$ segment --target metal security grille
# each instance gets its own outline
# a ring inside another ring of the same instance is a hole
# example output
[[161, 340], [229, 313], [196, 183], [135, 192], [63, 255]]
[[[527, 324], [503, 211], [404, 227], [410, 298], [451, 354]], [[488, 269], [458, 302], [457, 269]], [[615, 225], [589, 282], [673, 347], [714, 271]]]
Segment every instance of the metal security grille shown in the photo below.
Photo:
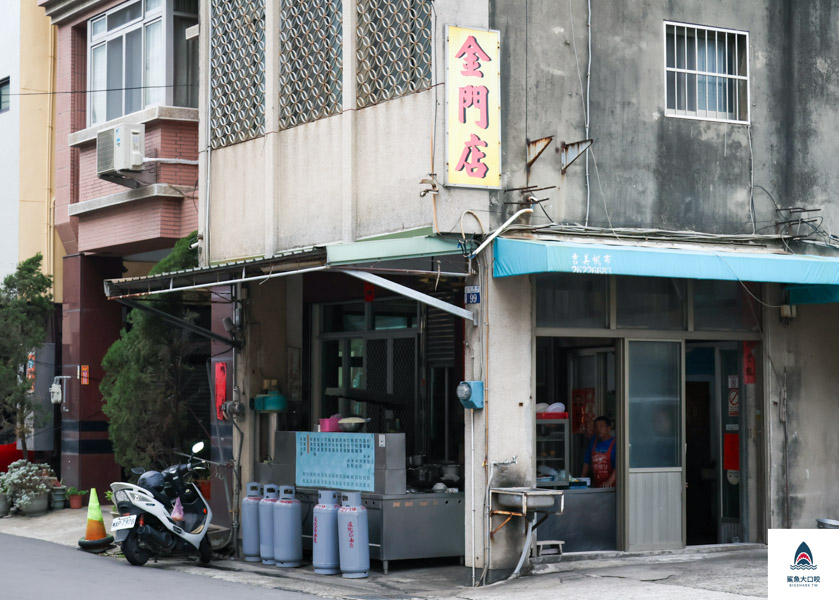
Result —
[[358, 19], [357, 34], [357, 106], [361, 108], [431, 87], [431, 17], [432, 5], [431, 0], [357, 0]]
[[399, 418], [406, 433], [406, 448], [411, 454], [423, 451], [422, 444], [425, 434], [420, 428], [423, 421], [420, 406], [417, 397], [417, 338], [413, 336], [408, 338], [398, 338], [393, 340], [393, 358], [392, 363], [393, 375], [392, 394], [404, 404], [394, 410], [395, 417]]
[[716, 28], [701, 27], [665, 22], [666, 115], [742, 123], [749, 123], [749, 46], [748, 33]]
[[343, 35], [342, 24], [342, 0], [283, 0], [281, 10], [279, 96], [280, 105], [279, 128], [285, 129], [339, 113], [342, 107], [342, 81], [343, 73], [342, 50]]
[[264, 134], [265, 128], [264, 100], [265, 92], [265, 0], [211, 0], [212, 17], [211, 64], [211, 147], [218, 148], [255, 138]]

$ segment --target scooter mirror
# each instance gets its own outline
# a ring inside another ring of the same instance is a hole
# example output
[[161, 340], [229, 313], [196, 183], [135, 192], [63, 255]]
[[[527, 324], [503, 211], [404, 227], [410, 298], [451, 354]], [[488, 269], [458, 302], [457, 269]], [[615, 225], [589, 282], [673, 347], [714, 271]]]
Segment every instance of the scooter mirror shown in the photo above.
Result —
[[135, 475], [142, 475], [145, 473], [145, 469], [143, 469], [143, 467], [136, 466], [131, 469], [131, 473]]
[[193, 445], [192, 450], [192, 454], [196, 454], [201, 451], [204, 447], [204, 441], [200, 441]]

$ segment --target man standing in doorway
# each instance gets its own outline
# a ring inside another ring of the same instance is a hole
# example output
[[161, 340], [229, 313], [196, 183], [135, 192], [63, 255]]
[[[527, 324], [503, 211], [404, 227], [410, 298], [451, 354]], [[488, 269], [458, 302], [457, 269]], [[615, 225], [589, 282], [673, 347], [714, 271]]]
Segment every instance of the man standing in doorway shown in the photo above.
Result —
[[610, 420], [604, 416], [600, 416], [595, 419], [595, 435], [592, 439], [584, 456], [584, 463], [581, 477], [587, 477], [591, 472], [591, 487], [614, 487], [616, 478], [616, 458], [615, 439], [611, 434]]

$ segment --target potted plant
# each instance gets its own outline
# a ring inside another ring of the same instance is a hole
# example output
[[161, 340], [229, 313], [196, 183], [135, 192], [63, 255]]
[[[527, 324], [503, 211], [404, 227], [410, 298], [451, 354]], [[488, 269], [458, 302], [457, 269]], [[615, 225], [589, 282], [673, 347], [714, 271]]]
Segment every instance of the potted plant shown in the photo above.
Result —
[[64, 509], [66, 492], [67, 488], [60, 483], [57, 479], [53, 479], [50, 491], [50, 507], [55, 510], [59, 510]]
[[111, 513], [115, 516], [119, 516], [118, 508], [114, 500], [114, 495], [112, 490], [105, 490], [105, 494], [107, 502], [111, 504]]
[[69, 500], [71, 510], [72, 509], [77, 509], [82, 508], [83, 496], [87, 494], [90, 490], [80, 490], [72, 486], [67, 488], [66, 495]]
[[6, 490], [7, 497], [13, 506], [28, 516], [35, 516], [45, 513], [48, 507], [50, 487], [47, 482], [52, 475], [50, 467], [45, 464], [32, 463], [23, 458], [10, 464], [6, 473], [0, 476], [1, 481], [0, 486]]

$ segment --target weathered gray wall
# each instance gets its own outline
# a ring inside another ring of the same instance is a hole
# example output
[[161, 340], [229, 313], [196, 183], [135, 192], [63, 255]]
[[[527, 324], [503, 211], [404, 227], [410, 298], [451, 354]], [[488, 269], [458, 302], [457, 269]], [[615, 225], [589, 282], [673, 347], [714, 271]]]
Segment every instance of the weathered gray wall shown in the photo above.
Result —
[[[837, 186], [835, 126], [839, 108], [835, 61], [839, 32], [834, 25], [837, 1], [697, 2], [671, 0], [667, 2], [651, 1], [592, 3], [592, 43], [590, 131], [598, 170], [591, 161], [590, 226], [618, 226], [684, 229], [718, 233], [752, 233], [749, 210], [750, 152], [747, 126], [664, 117], [663, 20], [749, 31], [750, 37], [751, 127], [755, 183], [769, 190], [781, 206], [821, 207], [828, 223], [839, 227], [838, 211], [830, 205], [831, 193]], [[525, 184], [526, 140], [555, 135], [555, 142], [533, 167], [529, 183], [560, 188], [539, 195], [552, 197], [544, 206], [556, 222], [582, 222], [587, 214], [583, 157], [562, 177], [555, 149], [559, 140], [574, 141], [585, 138], [582, 86], [586, 84], [588, 30], [586, 0], [493, 1], [490, 26], [501, 30], [505, 92], [504, 162], [509, 188]], [[754, 188], [757, 228], [772, 234], [776, 218], [772, 201], [761, 188]], [[501, 201], [517, 200], [512, 194], [502, 195]], [[536, 215], [533, 222], [546, 222], [544, 215]]]
[[[465, 376], [470, 379], [482, 379], [485, 383], [485, 408], [465, 417], [464, 446], [466, 450], [465, 465], [466, 528], [465, 533], [465, 564], [482, 569], [485, 563], [486, 523], [484, 517], [486, 480], [492, 465], [497, 462], [505, 463], [515, 457], [516, 464], [492, 466], [491, 487], [532, 487], [535, 483], [535, 403], [531, 392], [534, 373], [531, 284], [526, 278], [490, 278], [486, 269], [488, 251], [475, 263], [475, 268], [482, 272], [485, 284], [482, 290], [481, 304], [477, 306], [480, 323], [478, 327], [466, 326]], [[523, 548], [522, 522], [514, 520], [491, 539], [490, 579], [494, 579], [492, 571], [505, 575], [515, 568]], [[473, 546], [473, 529], [472, 508], [473, 492], [476, 509]], [[492, 527], [498, 526], [504, 517], [493, 517]], [[478, 284], [480, 278], [476, 277], [469, 283]], [[474, 443], [472, 424], [470, 418], [474, 418]], [[485, 458], [487, 468], [481, 468]]]
[[[839, 305], [799, 305], [798, 315], [788, 326], [781, 323], [774, 314], [766, 319], [766, 377], [769, 435], [770, 527], [815, 528], [815, 517], [839, 518], [839, 389], [839, 371], [836, 367], [836, 341], [839, 337]], [[784, 424], [781, 419], [784, 394], [786, 398], [786, 418], [788, 471], [784, 455]], [[787, 484], [789, 489], [788, 507], [786, 500]]]

